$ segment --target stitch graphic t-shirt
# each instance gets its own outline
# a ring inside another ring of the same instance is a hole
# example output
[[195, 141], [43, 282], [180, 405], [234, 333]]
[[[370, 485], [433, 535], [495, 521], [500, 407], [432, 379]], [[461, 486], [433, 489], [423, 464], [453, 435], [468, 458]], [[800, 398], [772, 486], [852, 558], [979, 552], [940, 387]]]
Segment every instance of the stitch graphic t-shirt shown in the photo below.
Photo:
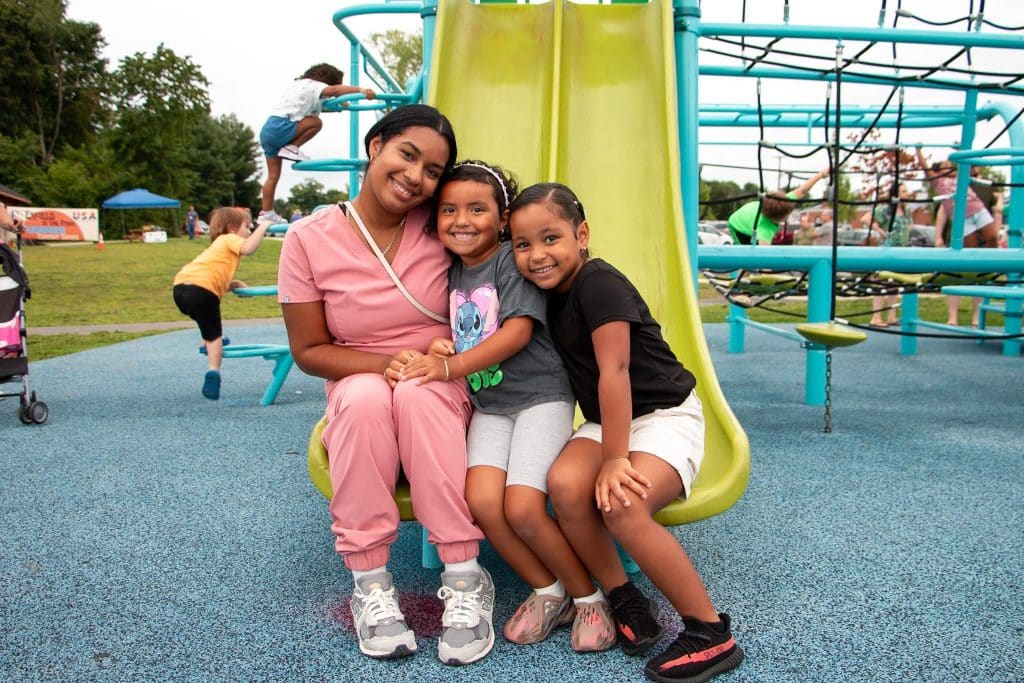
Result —
[[529, 317], [535, 322], [531, 340], [519, 353], [493, 366], [471, 374], [466, 379], [472, 402], [477, 409], [493, 414], [511, 414], [542, 403], [573, 400], [566, 372], [554, 347], [547, 324], [545, 295], [534, 285], [523, 278], [516, 267], [510, 243], [503, 243], [491, 259], [475, 267], [467, 267], [459, 259], [455, 259], [449, 272], [449, 294], [452, 335], [457, 353], [473, 348], [498, 330], [505, 319], [517, 317]]

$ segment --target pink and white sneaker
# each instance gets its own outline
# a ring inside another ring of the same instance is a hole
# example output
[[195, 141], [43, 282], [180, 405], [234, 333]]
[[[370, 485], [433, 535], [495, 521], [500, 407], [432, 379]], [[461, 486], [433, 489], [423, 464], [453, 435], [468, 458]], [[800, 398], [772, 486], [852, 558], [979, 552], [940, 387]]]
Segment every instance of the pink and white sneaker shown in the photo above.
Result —
[[608, 602], [603, 600], [593, 603], [585, 603], [577, 605], [577, 613], [573, 624], [571, 641], [573, 649], [578, 652], [597, 652], [606, 650], [614, 646], [616, 642], [616, 633]]
[[576, 614], [572, 598], [569, 594], [561, 598], [533, 593], [523, 602], [505, 625], [503, 631], [505, 638], [511, 642], [523, 645], [536, 643], [545, 640], [556, 627], [572, 622]]

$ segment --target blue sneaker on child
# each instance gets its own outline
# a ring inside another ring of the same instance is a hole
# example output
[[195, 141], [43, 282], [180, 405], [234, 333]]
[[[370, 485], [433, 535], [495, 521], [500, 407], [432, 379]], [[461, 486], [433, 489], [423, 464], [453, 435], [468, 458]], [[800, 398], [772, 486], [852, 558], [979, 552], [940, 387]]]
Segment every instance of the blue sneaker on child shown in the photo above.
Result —
[[[203, 355], [207, 355], [206, 345], [202, 345], [198, 347], [199, 353]], [[231, 344], [231, 340], [227, 337], [223, 337], [222, 341], [222, 345], [225, 347]]]
[[206, 372], [202, 389], [202, 394], [205, 398], [213, 400], [219, 399], [221, 379], [220, 374], [217, 370], [210, 370]]

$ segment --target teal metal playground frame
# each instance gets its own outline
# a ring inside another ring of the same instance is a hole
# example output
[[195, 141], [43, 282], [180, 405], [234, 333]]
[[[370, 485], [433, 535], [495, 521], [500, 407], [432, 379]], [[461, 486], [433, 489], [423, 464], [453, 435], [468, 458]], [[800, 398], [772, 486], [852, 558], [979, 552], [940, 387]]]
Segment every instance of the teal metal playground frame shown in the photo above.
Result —
[[[1019, 57], [1006, 63], [1024, 63], [1024, 36], [1011, 33], [982, 33], [980, 19], [974, 30], [963, 32], [885, 28], [884, 6], [876, 27], [855, 27], [703, 23], [698, 0], [672, 0], [674, 14], [676, 82], [682, 198], [689, 262], [712, 270], [771, 269], [809, 273], [808, 322], [828, 322], [834, 318], [833, 280], [836, 270], [853, 271], [1004, 273], [1019, 281], [1024, 269], [1024, 122], [1006, 102], [978, 103], [979, 91], [1024, 96], [1024, 87], [1010, 84], [994, 89], [969, 80], [912, 81], [894, 76], [850, 74], [840, 76], [843, 82], [963, 92], [963, 107], [904, 107], [901, 118], [878, 107], [843, 106], [837, 101], [829, 116], [843, 128], [866, 127], [877, 116], [876, 128], [918, 128], [960, 125], [960, 149], [949, 157], [958, 164], [956, 197], [950, 248], [928, 250], [884, 247], [829, 248], [825, 247], [719, 247], [698, 245], [700, 128], [725, 126], [806, 127], [809, 145], [815, 132], [824, 130], [825, 112], [802, 106], [764, 106], [700, 105], [698, 100], [700, 76], [837, 81], [840, 75], [786, 67], [701, 65], [697, 46], [701, 37], [816, 39], [841, 47], [844, 41], [853, 41], [1005, 49]], [[327, 101], [325, 111], [351, 111], [348, 158], [305, 161], [295, 164], [294, 169], [348, 171], [350, 193], [358, 192], [359, 174], [365, 163], [361, 157], [359, 113], [422, 100], [430, 67], [438, 0], [418, 2], [390, 2], [350, 6], [335, 13], [332, 21], [350, 43], [352, 84], [359, 85], [363, 75], [382, 92], [377, 101], [365, 102], [353, 95]], [[970, 164], [1010, 166], [1010, 196], [1009, 249], [963, 251], [962, 242]], [[418, 78], [401, 88], [344, 23], [354, 16], [418, 13], [423, 21], [423, 68]], [[806, 350], [805, 403], [823, 406], [826, 399], [826, 346], [801, 340]], [[993, 150], [973, 150], [976, 122], [997, 117], [1006, 121], [1011, 146]], [[798, 339], [796, 334], [751, 322], [739, 306], [730, 307], [730, 351], [743, 352], [745, 326], [751, 326]], [[1008, 296], [1003, 308], [1005, 336], [1020, 335], [1022, 299]], [[925, 323], [916, 319], [916, 295], [905, 295], [903, 331], [912, 334]], [[1004, 355], [1021, 355], [1020, 339], [1004, 340]], [[901, 353], [915, 353], [917, 340], [908, 336], [901, 347]]]

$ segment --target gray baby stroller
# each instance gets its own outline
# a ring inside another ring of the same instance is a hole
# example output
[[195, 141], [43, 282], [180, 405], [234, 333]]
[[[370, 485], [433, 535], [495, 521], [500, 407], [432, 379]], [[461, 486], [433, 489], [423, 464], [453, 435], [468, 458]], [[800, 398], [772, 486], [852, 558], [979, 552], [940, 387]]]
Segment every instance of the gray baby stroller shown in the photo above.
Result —
[[22, 267], [20, 234], [17, 252], [0, 242], [0, 259], [2, 263], [2, 274], [0, 278], [0, 385], [11, 383], [21, 383], [21, 391], [14, 393], [0, 392], [0, 398], [20, 397], [18, 415], [23, 424], [43, 424], [48, 416], [48, 406], [43, 402], [37, 400], [35, 391], [30, 390], [28, 375], [27, 336], [24, 303], [31, 295], [27, 275]]

